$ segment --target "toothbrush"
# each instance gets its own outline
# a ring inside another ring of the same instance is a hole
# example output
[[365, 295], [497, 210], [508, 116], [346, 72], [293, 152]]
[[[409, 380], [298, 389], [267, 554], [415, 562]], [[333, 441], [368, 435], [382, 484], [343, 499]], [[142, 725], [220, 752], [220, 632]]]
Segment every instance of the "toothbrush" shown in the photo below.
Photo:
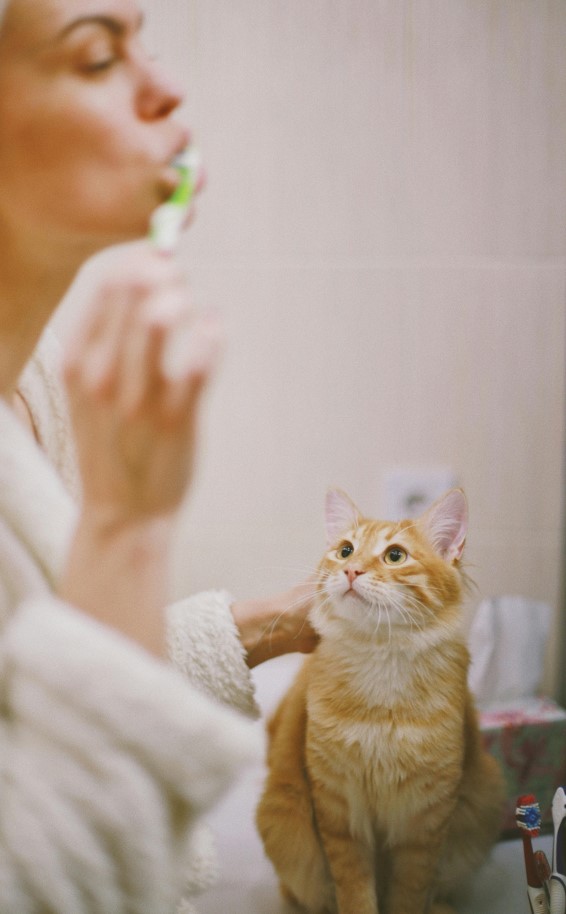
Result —
[[199, 153], [194, 148], [189, 148], [178, 155], [172, 163], [179, 173], [180, 177], [179, 184], [169, 199], [154, 211], [150, 225], [150, 238], [158, 250], [164, 253], [171, 253], [176, 249], [184, 222], [194, 194], [201, 161]]
[[550, 914], [565, 914], [566, 910], [566, 793], [564, 787], [559, 787], [555, 792], [552, 804], [552, 814], [554, 829], [553, 861], [552, 872], [550, 879]]
[[519, 797], [517, 802], [516, 815], [516, 822], [522, 836], [527, 884], [527, 893], [532, 914], [549, 914], [548, 904], [543, 881], [538, 874], [532, 844], [532, 838], [538, 836], [540, 831], [541, 819], [540, 807], [533, 794]]
[[[158, 252], [168, 255], [174, 253], [177, 247], [196, 188], [201, 166], [201, 155], [192, 147], [188, 147], [174, 158], [171, 164], [179, 173], [179, 183], [169, 198], [155, 210], [151, 218], [149, 232], [149, 239]], [[176, 333], [169, 339], [162, 357], [162, 369], [166, 377], [174, 381], [179, 375], [179, 371], [186, 362], [187, 347], [191, 347], [192, 327], [186, 327]]]

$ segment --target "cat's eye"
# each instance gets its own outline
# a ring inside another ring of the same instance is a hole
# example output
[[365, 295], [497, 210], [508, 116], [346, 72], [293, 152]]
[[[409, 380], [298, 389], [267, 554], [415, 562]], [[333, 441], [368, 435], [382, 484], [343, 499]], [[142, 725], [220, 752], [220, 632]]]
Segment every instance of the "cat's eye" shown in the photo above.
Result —
[[388, 548], [384, 555], [384, 560], [387, 564], [394, 565], [399, 565], [404, 563], [408, 556], [407, 552], [401, 547], [397, 546], [393, 546]]
[[339, 556], [344, 559], [348, 558], [354, 551], [354, 546], [349, 542], [343, 542], [337, 551]]

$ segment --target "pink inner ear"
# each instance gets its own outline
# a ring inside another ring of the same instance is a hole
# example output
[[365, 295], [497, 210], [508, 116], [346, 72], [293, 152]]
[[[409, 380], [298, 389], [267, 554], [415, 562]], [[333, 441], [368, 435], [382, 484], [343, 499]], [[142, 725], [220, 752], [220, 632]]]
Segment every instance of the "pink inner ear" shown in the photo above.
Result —
[[464, 546], [468, 528], [468, 510], [466, 498], [462, 490], [458, 489], [452, 489], [439, 499], [426, 513], [422, 519], [423, 527], [435, 550], [447, 561], [453, 561], [461, 557]]
[[359, 518], [359, 513], [355, 505], [345, 493], [337, 489], [332, 489], [327, 492], [325, 504], [326, 533], [328, 543], [331, 544], [335, 542], [348, 530], [357, 525]]

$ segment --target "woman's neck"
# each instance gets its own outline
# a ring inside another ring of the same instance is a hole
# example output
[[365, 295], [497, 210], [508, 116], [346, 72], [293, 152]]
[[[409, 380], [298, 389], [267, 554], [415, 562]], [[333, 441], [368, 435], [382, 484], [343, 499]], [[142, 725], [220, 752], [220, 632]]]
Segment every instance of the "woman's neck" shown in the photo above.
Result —
[[4, 238], [0, 226], [0, 249], [2, 253], [0, 260], [0, 395], [11, 402], [20, 374], [31, 355], [45, 327], [68, 288], [85, 257], [77, 252], [58, 252], [45, 243], [40, 246], [27, 243], [18, 245], [15, 240]]
[[19, 377], [32, 354], [47, 324], [73, 276], [63, 283], [58, 276], [58, 282], [54, 284], [49, 276], [44, 283], [39, 275], [32, 276], [28, 273], [26, 277], [13, 282], [6, 281], [5, 274], [0, 279], [0, 395], [11, 399]]

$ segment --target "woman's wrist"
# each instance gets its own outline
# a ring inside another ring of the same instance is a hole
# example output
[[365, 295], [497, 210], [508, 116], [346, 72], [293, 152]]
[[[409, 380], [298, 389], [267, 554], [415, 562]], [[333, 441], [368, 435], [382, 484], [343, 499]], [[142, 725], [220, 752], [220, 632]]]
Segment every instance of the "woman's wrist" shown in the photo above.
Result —
[[163, 611], [167, 598], [168, 576], [168, 557], [172, 524], [170, 519], [161, 517], [136, 522], [103, 512], [85, 512], [78, 523], [59, 591], [63, 599], [105, 624], [119, 631], [157, 656], [165, 656], [165, 627]]
[[278, 608], [276, 604], [277, 597], [265, 600], [258, 599], [235, 602], [232, 606], [232, 612], [246, 655], [246, 663], [251, 668], [267, 660], [287, 652], [285, 638], [278, 620]]
[[305, 584], [268, 598], [237, 601], [232, 605], [232, 613], [245, 651], [248, 666], [252, 668], [266, 661], [287, 653], [298, 652], [307, 653], [313, 650], [318, 640], [308, 621], [308, 611], [313, 592], [312, 584]]

